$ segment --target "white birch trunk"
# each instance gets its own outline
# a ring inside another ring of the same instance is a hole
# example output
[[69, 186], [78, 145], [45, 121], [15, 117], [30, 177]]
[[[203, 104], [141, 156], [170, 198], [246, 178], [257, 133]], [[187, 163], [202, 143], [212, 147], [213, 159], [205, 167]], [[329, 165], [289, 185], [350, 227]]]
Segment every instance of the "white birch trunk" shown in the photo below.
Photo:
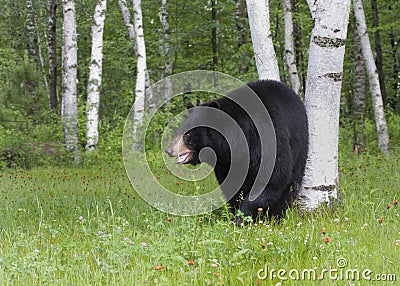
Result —
[[[160, 15], [159, 15], [162, 26], [162, 37], [160, 41], [160, 48], [161, 52], [164, 56], [163, 78], [172, 75], [172, 65], [170, 55], [170, 51], [169, 40], [170, 36], [167, 6], [168, 0], [162, 0]], [[163, 92], [165, 98], [169, 100], [172, 96], [172, 84], [169, 78], [165, 78], [165, 84]]]
[[360, 38], [358, 34], [357, 28], [355, 28], [354, 35], [354, 77], [353, 100], [352, 102], [354, 134], [353, 139], [353, 149], [354, 153], [358, 154], [364, 151], [365, 147], [364, 127], [365, 113], [365, 100], [366, 96], [365, 79], [365, 63], [363, 57], [361, 45]]
[[48, 99], [50, 100], [50, 98], [49, 87], [45, 70], [45, 65], [42, 50], [42, 46], [41, 39], [37, 23], [37, 21], [36, 12], [34, 15], [34, 24], [36, 31], [37, 47], [37, 51], [40, 64], [43, 77], [43, 81], [45, 86], [46, 91], [48, 95]]
[[160, 21], [162, 25], [162, 33], [161, 46], [164, 53], [165, 57], [164, 76], [168, 76], [172, 74], [172, 65], [170, 55], [170, 44], [169, 46], [170, 30], [169, 23], [168, 18], [169, 20], [168, 12], [166, 6], [168, 2], [168, 0], [162, 0], [161, 11], [159, 17], [160, 15]]
[[[141, 0], [133, 0], [134, 18], [135, 35], [136, 39], [137, 51], [137, 72], [135, 92], [134, 116], [133, 129], [133, 142], [139, 142], [138, 138], [139, 134], [139, 128], [143, 122], [144, 115], [145, 101], [145, 83], [147, 66], [146, 65], [146, 56], [145, 43], [143, 29], [142, 19]], [[133, 146], [133, 148], [140, 147], [138, 146]]]
[[240, 49], [247, 41], [247, 35], [246, 31], [247, 21], [247, 17], [245, 0], [236, 0], [236, 12], [235, 19], [236, 17], [237, 35], [237, 45], [239, 49], [239, 74], [244, 74], [248, 72], [248, 64], [243, 53], [240, 53]]
[[26, 25], [28, 41], [28, 51], [29, 59], [32, 63], [36, 61], [37, 54], [36, 47], [36, 35], [37, 27], [35, 24], [35, 7], [34, 9], [32, 0], [26, 0]]
[[292, 5], [291, 0], [283, 0], [284, 19], [285, 23], [285, 58], [286, 64], [288, 68], [291, 85], [292, 89], [294, 90], [296, 94], [300, 94], [301, 86], [296, 64], [296, 58], [294, 40], [293, 22], [292, 15]]
[[247, 15], [245, 9], [245, 0], [236, 0], [236, 11], [235, 15], [237, 28], [237, 37], [238, 47], [240, 47], [244, 44], [246, 43], [246, 23], [245, 19]]
[[135, 33], [135, 29], [133, 23], [132, 25], [131, 17], [126, 1], [127, 0], [118, 0], [119, 5], [120, 7], [124, 22], [126, 28], [128, 32], [129, 38], [133, 44], [134, 46], [135, 55], [137, 54], [136, 50]]
[[368, 35], [363, 5], [361, 0], [353, 0], [354, 8], [354, 12], [356, 20], [356, 28], [360, 37], [361, 45], [366, 67], [370, 85], [370, 89], [374, 111], [376, 127], [378, 135], [378, 146], [381, 151], [385, 153], [389, 153], [389, 138], [388, 129], [385, 116], [381, 91], [379, 80], [379, 76], [378, 72], [373, 55]]
[[399, 69], [397, 77], [397, 97], [400, 97], [400, 69]]
[[338, 193], [338, 144], [340, 97], [342, 82], [343, 64], [350, 7], [350, 0], [332, 1], [310, 1], [310, 9], [315, 22], [311, 37], [305, 96], [305, 103], [308, 117], [310, 138], [309, 153], [299, 199], [300, 206], [309, 211], [316, 209], [322, 202], [329, 205], [337, 199]]
[[[129, 38], [133, 44], [134, 46], [134, 50], [136, 58], [137, 56], [137, 46], [135, 32], [135, 28], [131, 20], [131, 15], [128, 8], [126, 1], [127, 0], [118, 0], [125, 26], [128, 32]], [[149, 72], [146, 67], [145, 81], [146, 95], [146, 101], [150, 107], [153, 103], [153, 92]]]
[[100, 92], [102, 80], [103, 43], [103, 35], [107, 4], [107, 0], [99, 0], [95, 8], [94, 17], [92, 27], [92, 43], [91, 60], [89, 68], [88, 90], [87, 101], [87, 110], [86, 108], [87, 119], [86, 150], [90, 151], [96, 149], [98, 145], [99, 133], [98, 129], [99, 119], [99, 114]]
[[49, 67], [49, 101], [50, 109], [56, 109], [57, 105], [58, 98], [57, 89], [57, 50], [56, 39], [57, 41], [56, 32], [57, 28], [56, 13], [56, 0], [49, 0], [49, 9], [48, 32], [48, 45]]
[[67, 150], [73, 153], [74, 157], [74, 162], [79, 163], [81, 162], [80, 152], [78, 144], [78, 119], [77, 96], [77, 36], [76, 29], [75, 6], [74, 0], [63, 0], [63, 41], [64, 39], [63, 48], [63, 83], [62, 106], [62, 116], [63, 122], [64, 138]]
[[278, 64], [275, 53], [270, 30], [269, 7], [268, 0], [246, 0], [252, 41], [256, 62], [257, 70], [259, 75], [259, 79], [270, 79], [280, 81], [279, 70]]

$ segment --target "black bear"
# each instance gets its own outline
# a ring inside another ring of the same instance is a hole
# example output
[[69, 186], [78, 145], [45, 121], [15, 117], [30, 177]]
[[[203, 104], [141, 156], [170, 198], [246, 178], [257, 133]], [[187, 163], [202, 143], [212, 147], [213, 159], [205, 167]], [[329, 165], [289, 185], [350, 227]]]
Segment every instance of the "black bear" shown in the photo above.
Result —
[[[240, 210], [245, 216], [255, 217], [261, 212], [271, 217], [281, 217], [297, 196], [304, 172], [308, 149], [308, 125], [306, 111], [301, 99], [289, 88], [280, 82], [268, 80], [262, 80], [250, 83], [245, 87], [237, 89], [219, 99], [208, 102], [196, 107], [192, 103], [187, 104], [189, 114], [177, 131], [177, 135], [166, 150], [169, 156], [176, 157], [176, 163], [198, 165], [201, 161], [212, 165], [217, 179], [223, 192], [234, 211]], [[274, 158], [276, 163], [270, 169], [269, 175], [263, 163]], [[232, 184], [224, 184], [230, 171], [237, 180]], [[262, 142], [266, 142], [273, 146], [268, 146], [266, 156], [262, 156]], [[273, 128], [272, 132], [261, 130], [270, 123]], [[247, 102], [256, 98], [259, 103], [245, 106]], [[251, 199], [250, 193], [253, 187], [258, 194]], [[244, 165], [247, 169], [245, 173], [235, 170]], [[262, 182], [254, 186], [258, 172]], [[201, 150], [209, 150], [213, 149], [213, 154]], [[263, 114], [261, 107], [269, 112]], [[240, 134], [244, 135], [244, 143]], [[220, 113], [225, 113], [226, 119]], [[237, 188], [233, 184], [240, 184]], [[251, 95], [246, 89], [251, 90]], [[269, 149], [272, 153], [268, 154]]]

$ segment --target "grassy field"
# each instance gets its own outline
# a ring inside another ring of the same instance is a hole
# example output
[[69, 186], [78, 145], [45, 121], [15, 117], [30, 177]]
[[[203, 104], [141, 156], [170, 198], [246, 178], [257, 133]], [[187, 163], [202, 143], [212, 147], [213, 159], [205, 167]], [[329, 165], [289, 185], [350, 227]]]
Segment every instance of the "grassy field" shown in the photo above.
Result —
[[[0, 170], [0, 285], [373, 285], [399, 285], [400, 277], [400, 205], [396, 204], [400, 197], [400, 153], [396, 152], [390, 157], [367, 154], [357, 157], [351, 154], [342, 155], [340, 159], [341, 201], [334, 210], [301, 215], [294, 210], [289, 210], [286, 217], [279, 223], [260, 219], [257, 223], [239, 227], [229, 222], [231, 214], [224, 208], [212, 214], [198, 217], [186, 217], [170, 216], [151, 207], [137, 195], [127, 179], [123, 166], [97, 166], [81, 168], [64, 168], [49, 167], [27, 170]], [[152, 169], [163, 183], [172, 186], [180, 192], [193, 193], [194, 185], [167, 176], [165, 171], [154, 156]], [[212, 179], [199, 186], [205, 189], [215, 183]]]

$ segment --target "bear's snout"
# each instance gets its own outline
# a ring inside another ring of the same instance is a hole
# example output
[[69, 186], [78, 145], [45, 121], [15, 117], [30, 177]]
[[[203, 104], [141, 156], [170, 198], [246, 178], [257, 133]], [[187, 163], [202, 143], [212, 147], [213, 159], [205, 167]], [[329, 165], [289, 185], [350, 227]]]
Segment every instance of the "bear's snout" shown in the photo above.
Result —
[[190, 162], [191, 162], [193, 155], [193, 151], [186, 146], [183, 139], [183, 135], [180, 135], [173, 139], [170, 145], [166, 148], [165, 152], [171, 157], [176, 157], [176, 163], [179, 164], [186, 164]]
[[181, 139], [179, 138], [182, 136], [177, 136], [179, 137], [175, 137], [171, 142], [170, 145], [166, 148], [165, 152], [170, 156], [168, 157], [176, 157], [179, 151], [179, 143]]
[[169, 157], [173, 157], [173, 150], [171, 146], [167, 147], [165, 151], [169, 156]]

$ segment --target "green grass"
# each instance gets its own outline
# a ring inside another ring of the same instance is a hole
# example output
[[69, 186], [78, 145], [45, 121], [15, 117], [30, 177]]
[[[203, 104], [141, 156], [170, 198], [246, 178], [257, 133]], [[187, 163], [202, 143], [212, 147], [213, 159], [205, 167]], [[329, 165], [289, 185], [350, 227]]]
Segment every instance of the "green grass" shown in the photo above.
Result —
[[[368, 280], [348, 281], [344, 278], [334, 281], [325, 273], [322, 281], [290, 280], [289, 273], [293, 276], [309, 268], [318, 276], [324, 269], [355, 270], [360, 273], [369, 268], [374, 279], [376, 274], [395, 274], [398, 282], [400, 278], [400, 205], [394, 205], [394, 200], [400, 199], [400, 152], [395, 152], [389, 159], [381, 155], [365, 154], [358, 157], [351, 154], [342, 155], [340, 162], [341, 201], [334, 210], [321, 210], [312, 214], [300, 215], [296, 210], [289, 210], [282, 222], [262, 221], [244, 226], [236, 226], [230, 222], [230, 214], [224, 209], [199, 217], [186, 217], [170, 216], [151, 207], [137, 195], [127, 179], [124, 168], [120, 166], [102, 166], [66, 169], [51, 167], [26, 170], [4, 170], [0, 172], [0, 285], [258, 285], [275, 285], [280, 282], [284, 285], [373, 285]], [[176, 188], [177, 192], [193, 193], [194, 185], [169, 177], [156, 156], [151, 158], [153, 171], [165, 185]], [[287, 272], [280, 274], [288, 279], [258, 277], [257, 273], [264, 277], [268, 271], [283, 269]], [[215, 185], [215, 181], [211, 179], [199, 184], [201, 190]], [[342, 268], [338, 268], [337, 261], [344, 258], [348, 264]], [[395, 282], [375, 282], [374, 285], [396, 285]], [[321, 233], [324, 227], [327, 234]], [[376, 220], [384, 218], [381, 223]]]

